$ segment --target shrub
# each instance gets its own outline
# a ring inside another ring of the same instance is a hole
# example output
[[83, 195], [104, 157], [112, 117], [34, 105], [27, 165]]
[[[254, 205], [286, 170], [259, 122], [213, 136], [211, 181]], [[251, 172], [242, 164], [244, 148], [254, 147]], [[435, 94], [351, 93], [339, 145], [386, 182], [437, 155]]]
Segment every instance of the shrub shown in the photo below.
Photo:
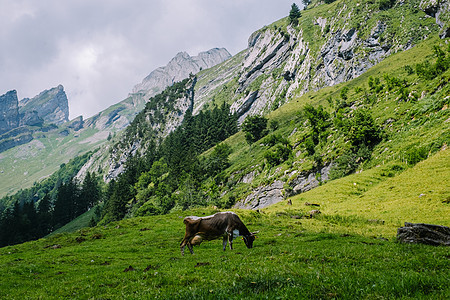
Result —
[[426, 159], [428, 156], [428, 151], [427, 147], [423, 146], [421, 147], [414, 147], [407, 150], [405, 154], [405, 158], [407, 162], [408, 165], [414, 165], [421, 161]]
[[214, 176], [227, 168], [230, 164], [228, 157], [232, 151], [231, 147], [225, 143], [221, 143], [216, 146], [209, 157], [206, 158], [204, 162], [204, 168], [209, 176]]
[[416, 72], [418, 76], [422, 78], [427, 80], [431, 80], [440, 75], [450, 68], [450, 55], [447, 55], [447, 53], [450, 53], [450, 45], [447, 51], [442, 50], [439, 46], [434, 46], [434, 51], [436, 58], [436, 62], [432, 64], [428, 61], [425, 61], [424, 63], [416, 65]]
[[377, 77], [373, 78], [375, 77], [370, 76], [368, 80], [369, 89], [375, 92], [376, 93], [378, 93], [383, 90], [383, 85], [381, 83], [379, 78]]
[[348, 98], [348, 94], [347, 96], [349, 89], [348, 87], [343, 87], [340, 92], [340, 96], [343, 100], [347, 100]]
[[304, 114], [309, 121], [312, 128], [312, 132], [311, 136], [314, 143], [316, 146], [319, 142], [320, 138], [326, 137], [327, 133], [326, 129], [332, 124], [329, 119], [330, 117], [329, 113], [321, 106], [316, 109], [310, 105], [306, 105], [304, 109]]
[[301, 16], [301, 13], [299, 8], [294, 2], [291, 7], [291, 9], [289, 15], [290, 24], [294, 26], [297, 26], [298, 24], [298, 20]]
[[389, 9], [395, 4], [395, 0], [378, 0], [377, 3], [378, 6], [380, 10], [385, 10]]
[[257, 141], [263, 137], [268, 133], [267, 127], [268, 119], [262, 116], [251, 116], [247, 117], [242, 125], [242, 130], [245, 134], [246, 141], [250, 144], [251, 144]]
[[290, 156], [292, 151], [292, 147], [288, 144], [289, 145], [282, 144], [278, 144], [273, 147], [264, 153], [264, 158], [266, 159], [266, 163], [270, 166], [275, 166], [287, 160]]
[[414, 72], [414, 70], [410, 65], [406, 65], [404, 68], [405, 70], [408, 75], [412, 75]]
[[362, 146], [366, 146], [371, 148], [381, 141], [381, 129], [375, 122], [369, 111], [363, 109], [359, 109], [354, 111], [354, 117], [349, 121], [350, 123], [348, 127], [347, 137], [353, 147], [357, 150]]
[[353, 153], [349, 153], [342, 155], [336, 159], [333, 166], [330, 171], [329, 178], [332, 180], [340, 178], [350, 174], [355, 171], [358, 165], [356, 161], [356, 157]]

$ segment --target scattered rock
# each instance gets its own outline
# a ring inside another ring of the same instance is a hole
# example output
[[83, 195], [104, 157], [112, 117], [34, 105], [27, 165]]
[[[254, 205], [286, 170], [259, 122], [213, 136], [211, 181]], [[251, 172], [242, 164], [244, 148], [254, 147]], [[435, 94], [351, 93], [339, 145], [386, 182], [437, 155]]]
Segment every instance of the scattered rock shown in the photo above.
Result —
[[135, 271], [135, 269], [130, 265], [129, 267], [124, 270], [124, 272]]
[[308, 212], [308, 217], [311, 218], [312, 218], [322, 213], [321, 212], [320, 210], [310, 210], [312, 211]]
[[283, 181], [278, 180], [267, 186], [262, 186], [257, 188], [249, 195], [243, 200], [236, 203], [234, 207], [244, 209], [260, 209], [279, 202], [284, 200], [282, 192], [284, 184]]
[[74, 240], [76, 240], [76, 242], [81, 243], [85, 241], [86, 239], [82, 237], [78, 237]]
[[208, 262], [203, 263], [199, 262], [193, 267], [197, 267], [209, 265], [211, 264]]
[[384, 224], [385, 222], [384, 220], [374, 219], [369, 219], [368, 222], [371, 223]]
[[397, 234], [397, 238], [400, 242], [405, 243], [418, 243], [430, 245], [437, 246], [441, 245], [450, 246], [450, 228], [445, 226], [428, 224], [418, 223], [417, 224], [405, 222], [405, 226], [398, 229]]

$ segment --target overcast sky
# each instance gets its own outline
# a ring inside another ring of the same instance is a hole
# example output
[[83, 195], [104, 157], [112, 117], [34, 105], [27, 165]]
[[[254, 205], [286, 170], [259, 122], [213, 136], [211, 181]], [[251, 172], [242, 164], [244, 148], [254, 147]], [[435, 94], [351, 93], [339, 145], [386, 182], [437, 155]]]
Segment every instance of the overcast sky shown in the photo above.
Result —
[[[42, 91], [63, 84], [69, 99], [70, 119], [80, 115], [86, 118], [126, 98], [131, 89], [153, 70], [168, 63], [179, 51], [186, 51], [192, 56], [215, 47], [225, 47], [233, 55], [245, 49], [249, 35], [260, 28], [288, 15], [291, 6], [294, 1], [289, 0], [72, 0], [0, 0], [0, 95], [14, 89], [18, 92], [19, 100], [26, 97], [33, 97]], [[300, 6], [302, 1], [295, 1]]]

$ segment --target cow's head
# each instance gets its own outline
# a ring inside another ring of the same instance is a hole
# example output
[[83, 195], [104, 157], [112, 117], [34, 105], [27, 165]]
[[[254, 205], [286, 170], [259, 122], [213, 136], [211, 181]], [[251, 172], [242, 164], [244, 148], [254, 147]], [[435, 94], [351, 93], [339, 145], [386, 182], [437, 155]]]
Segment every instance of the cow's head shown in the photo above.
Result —
[[254, 241], [256, 237], [254, 233], [250, 233], [250, 235], [245, 235], [244, 234], [243, 239], [246, 245], [249, 249], [253, 247], [253, 241]]

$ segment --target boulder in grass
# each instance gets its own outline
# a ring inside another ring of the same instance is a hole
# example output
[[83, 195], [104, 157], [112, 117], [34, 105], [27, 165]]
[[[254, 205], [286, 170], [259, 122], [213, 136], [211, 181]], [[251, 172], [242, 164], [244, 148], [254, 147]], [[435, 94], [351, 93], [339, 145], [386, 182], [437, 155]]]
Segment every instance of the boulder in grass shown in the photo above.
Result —
[[450, 246], [450, 228], [445, 226], [428, 224], [417, 223], [417, 224], [405, 222], [405, 226], [399, 228], [397, 234], [397, 238], [400, 242], [405, 243], [418, 243], [437, 246], [443, 245], [446, 246]]

